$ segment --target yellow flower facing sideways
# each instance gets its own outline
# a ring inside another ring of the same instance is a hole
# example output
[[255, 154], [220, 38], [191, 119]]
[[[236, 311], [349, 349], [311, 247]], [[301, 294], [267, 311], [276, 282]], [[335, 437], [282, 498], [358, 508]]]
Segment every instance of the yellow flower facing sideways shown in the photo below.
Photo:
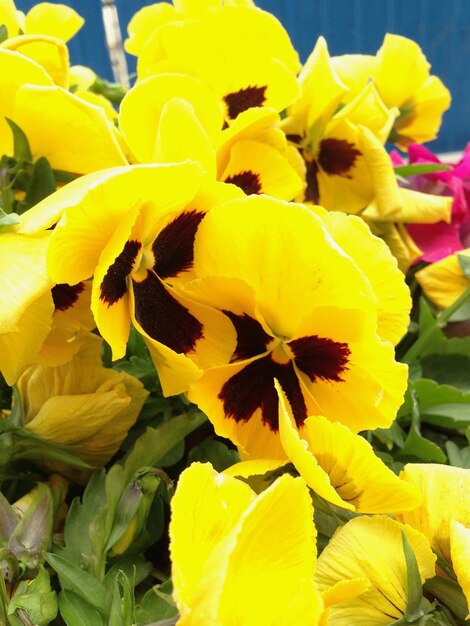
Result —
[[80, 29], [84, 23], [83, 18], [72, 8], [64, 4], [60, 4], [45, 2], [36, 4], [26, 15], [20, 11], [17, 10], [13, 0], [0, 0], [0, 24], [5, 24], [9, 38], [24, 34], [29, 35], [38, 34], [58, 38], [65, 42], [71, 39]]
[[177, 626], [229, 626], [236, 624], [247, 626], [317, 626], [324, 606], [314, 581], [314, 573], [316, 557], [316, 533], [310, 496], [303, 480], [286, 475], [278, 479], [260, 495], [256, 495], [248, 485], [232, 477], [216, 473], [209, 464], [194, 463], [181, 474], [175, 495], [171, 501], [170, 542], [174, 596], [180, 615]]
[[459, 261], [459, 256], [466, 257], [470, 257], [470, 249], [466, 249], [445, 257], [441, 260], [427, 266], [416, 273], [416, 278], [427, 297], [439, 307], [443, 309], [447, 308], [453, 304], [470, 286], [470, 281], [463, 271]]
[[[395, 263], [383, 244], [377, 245], [378, 255], [389, 259], [380, 269], [370, 266], [368, 275], [334, 240], [324, 222], [305, 206], [285, 203], [263, 196], [250, 196], [215, 207], [200, 223], [194, 242], [194, 280], [180, 286], [180, 293], [203, 304], [222, 311], [231, 321], [236, 341], [225, 364], [207, 370], [202, 377], [191, 385], [188, 397], [206, 412], [219, 434], [235, 441], [244, 457], [265, 458], [287, 458], [279, 440], [277, 396], [273, 379], [278, 380], [292, 407], [296, 427], [301, 431], [308, 415], [323, 415], [332, 422], [340, 421], [354, 431], [388, 425], [393, 421], [406, 385], [406, 367], [395, 362], [391, 338], [396, 341], [406, 326], [409, 296]], [[378, 332], [380, 292], [374, 288], [376, 270], [382, 272], [382, 279], [389, 280], [389, 290], [396, 293], [395, 309], [397, 326], [391, 332], [381, 313], [381, 328]], [[366, 246], [371, 236], [366, 230], [355, 229], [352, 223], [351, 234], [363, 238]]]
[[120, 107], [119, 126], [136, 160], [143, 163], [184, 161], [189, 158], [199, 162], [210, 177], [237, 185], [247, 194], [266, 194], [286, 200], [293, 200], [302, 191], [304, 174], [302, 160], [294, 147], [288, 146], [284, 133], [276, 126], [280, 118], [275, 111], [267, 108], [252, 108], [240, 114], [231, 126], [223, 129], [223, 115], [218, 99], [205, 83], [191, 76], [167, 73], [157, 75], [141, 81], [127, 93]]
[[420, 506], [397, 517], [399, 520], [417, 529], [427, 536], [434, 551], [453, 566], [458, 581], [466, 596], [469, 609], [470, 609], [470, 494], [470, 470], [461, 468], [435, 464], [407, 464], [399, 476], [405, 481], [417, 488], [422, 495], [422, 502]]
[[220, 183], [209, 183], [197, 165], [187, 162], [182, 164], [137, 166], [107, 170], [78, 179], [46, 199], [28, 212], [23, 228], [47, 228], [52, 224], [57, 224], [52, 234], [47, 256], [48, 272], [52, 281], [73, 286], [93, 276], [91, 306], [98, 330], [111, 347], [114, 359], [124, 356], [131, 322], [144, 337], [151, 352], [165, 395], [171, 395], [185, 390], [189, 382], [200, 375], [200, 369], [227, 362], [233, 349], [235, 340], [231, 322], [221, 312], [191, 301], [175, 292], [172, 285], [178, 277], [190, 271], [192, 266], [194, 237], [200, 221], [213, 205], [243, 195], [237, 187]]
[[349, 97], [352, 97], [360, 91], [368, 81], [372, 80], [384, 104], [389, 108], [398, 108], [399, 114], [395, 121], [390, 138], [397, 146], [405, 150], [408, 144], [413, 142], [422, 143], [435, 139], [441, 124], [442, 115], [450, 106], [450, 93], [438, 77], [430, 75], [430, 65], [417, 43], [403, 36], [387, 34], [376, 56], [364, 55], [346, 55], [332, 58], [332, 64], [340, 80], [350, 89]]
[[403, 525], [385, 516], [366, 517], [362, 516], [352, 520], [336, 531], [329, 543], [318, 558], [315, 579], [322, 593], [328, 612], [328, 626], [349, 626], [356, 624], [363, 626], [387, 626], [404, 617], [408, 602], [408, 589], [407, 570], [401, 532], [403, 531], [415, 555], [422, 584], [427, 579], [434, 576], [435, 562], [436, 558], [425, 536], [409, 526]]
[[[130, 428], [136, 420], [148, 393], [137, 379], [125, 373], [102, 367], [100, 357], [102, 340], [93, 334], [80, 350], [66, 365], [55, 367], [32, 366], [23, 373], [18, 382], [18, 386], [25, 414], [26, 428], [43, 439], [56, 443], [74, 446], [72, 452], [94, 467], [101, 467], [114, 455]], [[76, 471], [53, 462], [50, 467], [68, 475], [80, 478]], [[80, 477], [85, 478], [86, 473]]]

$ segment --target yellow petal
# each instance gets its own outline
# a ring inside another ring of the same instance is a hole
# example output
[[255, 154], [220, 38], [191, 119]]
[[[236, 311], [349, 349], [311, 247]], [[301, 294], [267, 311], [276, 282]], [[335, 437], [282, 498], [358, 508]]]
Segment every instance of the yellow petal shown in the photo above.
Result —
[[63, 87], [68, 87], [68, 75], [69, 59], [68, 50], [64, 42], [57, 38], [44, 35], [22, 35], [5, 41], [1, 45], [2, 48], [18, 52], [38, 63], [46, 70], [56, 85]]
[[[111, 126], [102, 108], [87, 103], [59, 87], [40, 87], [25, 85], [18, 92], [12, 117], [25, 133], [29, 141], [34, 159], [45, 156], [53, 168], [79, 174], [85, 174], [96, 170], [128, 164], [112, 130]], [[53, 126], [47, 122], [53, 116], [54, 120]]]
[[169, 21], [177, 19], [177, 15], [173, 6], [160, 2], [142, 8], [134, 14], [128, 25], [128, 30], [129, 38], [125, 40], [124, 46], [127, 53], [138, 56], [144, 48], [146, 41], [159, 26]]
[[211, 179], [215, 179], [216, 171], [216, 162], [215, 151], [207, 133], [197, 117], [193, 106], [188, 102], [180, 98], [173, 98], [164, 105], [161, 113], [152, 161], [166, 163], [172, 163], [184, 161], [188, 159], [198, 162]]
[[36, 5], [27, 13], [25, 23], [25, 32], [28, 34], [40, 34], [58, 38], [66, 42], [73, 37], [84, 24], [83, 18], [73, 9], [63, 4], [55, 4], [44, 2]]
[[[452, 305], [465, 291], [470, 285], [470, 281], [464, 274], [460, 266], [457, 255], [455, 254], [447, 257], [424, 268], [416, 273], [416, 278], [428, 298], [441, 308], [446, 308]], [[465, 257], [470, 256], [470, 250], [467, 249], [457, 253]]]
[[359, 93], [370, 80], [374, 76], [377, 64], [376, 57], [371, 55], [353, 54], [348, 54], [344, 55], [331, 57], [331, 62], [334, 70], [341, 81], [351, 90], [349, 94], [345, 94], [344, 99], [347, 101]]
[[20, 26], [15, 5], [13, 0], [3, 0], [0, 4], [0, 24], [5, 25], [7, 29], [8, 37], [14, 37], [19, 34]]
[[215, 140], [222, 126], [223, 120], [219, 103], [213, 92], [201, 81], [196, 78], [179, 74], [162, 74], [139, 82], [127, 93], [121, 104], [119, 119], [120, 128], [137, 159], [141, 162], [153, 162], [155, 153], [155, 142], [162, 112], [169, 99], [176, 98], [186, 100], [194, 109], [195, 114], [200, 123], [207, 133], [211, 141]]
[[395, 258], [391, 255], [387, 245], [379, 238], [373, 236], [364, 221], [354, 216], [350, 216], [337, 212], [322, 212], [320, 215], [334, 239], [353, 259], [370, 280], [378, 301], [378, 325], [377, 332], [382, 339], [388, 341], [395, 345], [406, 332], [409, 321], [409, 313], [411, 306], [411, 298], [402, 273], [398, 269]]
[[226, 475], [244, 478], [248, 478], [252, 476], [260, 476], [265, 474], [265, 473], [273, 471], [283, 466], [286, 462], [282, 460], [261, 459], [261, 460], [242, 461], [231, 466], [222, 472]]
[[399, 517], [400, 521], [416, 528], [426, 535], [435, 551], [450, 563], [451, 556], [450, 537], [450, 527], [451, 519], [461, 523], [466, 527], [470, 527], [470, 471], [466, 469], [435, 464], [407, 464], [400, 474], [401, 478], [413, 485], [420, 491], [423, 497], [422, 504], [414, 510], [404, 513]]
[[194, 463], [180, 475], [177, 489], [171, 503], [172, 511], [170, 526], [170, 547], [172, 563], [172, 577], [176, 602], [181, 614], [185, 612], [191, 605], [208, 557], [211, 552], [238, 524], [241, 516], [254, 498], [254, 493], [246, 484], [231, 477], [216, 473], [209, 464]]
[[13, 155], [13, 139], [11, 131], [3, 117], [11, 118], [14, 106], [15, 97], [18, 89], [25, 83], [48, 86], [54, 84], [48, 73], [36, 62], [18, 53], [0, 48], [0, 68], [1, 72], [0, 89], [0, 142], [2, 154]]
[[[468, 607], [470, 607], [470, 570], [469, 566], [470, 560], [470, 528], [452, 520], [450, 530], [450, 545], [453, 568], [457, 576], [457, 579], [467, 600]], [[470, 620], [470, 614], [465, 618]]]
[[70, 88], [75, 86], [79, 89], [84, 90], [88, 90], [93, 84], [96, 80], [97, 77], [95, 72], [90, 68], [85, 66], [79, 65], [74, 65], [69, 68], [69, 78]]
[[280, 153], [266, 144], [255, 141], [240, 141], [234, 144], [230, 152], [230, 160], [222, 176], [222, 180], [237, 185], [248, 195], [254, 193], [259, 194], [263, 193], [282, 200], [293, 200], [303, 189], [304, 185], [303, 180]]
[[353, 623], [359, 623], [363, 626], [389, 625], [394, 619], [402, 619], [407, 603], [407, 569], [402, 544], [401, 530], [405, 532], [408, 540], [415, 554], [422, 581], [434, 575], [435, 556], [432, 552], [425, 536], [408, 526], [404, 526], [384, 516], [367, 517], [362, 516], [352, 520], [337, 531], [318, 559], [315, 577], [322, 593], [332, 588], [341, 581], [356, 581], [363, 578], [370, 582], [370, 588], [359, 596], [351, 599], [346, 603], [330, 606], [330, 623], [339, 626], [348, 626]]

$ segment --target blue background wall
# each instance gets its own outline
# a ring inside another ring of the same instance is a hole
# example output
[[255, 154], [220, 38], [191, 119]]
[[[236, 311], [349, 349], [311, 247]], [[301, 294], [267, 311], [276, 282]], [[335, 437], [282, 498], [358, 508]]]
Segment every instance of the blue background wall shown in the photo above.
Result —
[[[461, 150], [470, 139], [470, 0], [258, 0], [257, 5], [279, 16], [304, 61], [319, 34], [326, 36], [332, 56], [347, 53], [375, 53], [380, 46], [386, 31], [401, 34], [414, 39], [419, 43], [433, 67], [433, 72], [443, 80], [453, 94], [453, 105], [445, 116], [439, 139], [429, 146], [437, 151]], [[112, 77], [104, 39], [100, 0], [62, 0], [78, 11], [86, 20], [85, 28], [69, 43], [72, 62], [88, 65], [100, 74], [108, 78]], [[124, 37], [129, 19], [137, 9], [152, 2], [147, 0], [116, 0]], [[37, 2], [32, 0], [17, 0], [17, 6], [26, 11]], [[135, 67], [133, 59], [129, 59], [130, 72]]]

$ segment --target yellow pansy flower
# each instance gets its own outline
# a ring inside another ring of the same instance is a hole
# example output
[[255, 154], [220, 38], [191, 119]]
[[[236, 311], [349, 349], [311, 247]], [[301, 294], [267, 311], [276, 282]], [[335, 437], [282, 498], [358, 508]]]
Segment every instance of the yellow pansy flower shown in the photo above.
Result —
[[182, 473], [172, 503], [172, 515], [170, 523], [170, 546], [174, 595], [180, 614], [177, 626], [227, 626], [235, 622], [249, 626], [271, 626], [275, 624], [315, 626], [319, 624], [323, 603], [313, 580], [316, 556], [315, 531], [311, 501], [303, 480], [284, 475], [258, 496], [245, 484], [229, 476], [217, 474], [209, 464], [195, 463]]
[[297, 55], [291, 45], [287, 35], [278, 22], [270, 14], [240, 6], [228, 6], [207, 14], [204, 20], [189, 20], [182, 22], [170, 22], [159, 27], [148, 41], [138, 60], [138, 73], [139, 79], [166, 72], [176, 72], [194, 76], [207, 83], [220, 100], [228, 124], [242, 112], [253, 107], [266, 106], [281, 112], [299, 95], [295, 72], [298, 68]]
[[447, 308], [453, 304], [466, 290], [470, 285], [470, 281], [463, 272], [457, 256], [470, 257], [470, 249], [466, 249], [454, 254], [450, 255], [434, 263], [427, 266], [416, 273], [416, 279], [422, 288], [427, 297], [439, 307], [443, 309]]
[[264, 193], [287, 200], [293, 200], [304, 187], [301, 159], [294, 148], [288, 146], [283, 132], [275, 126], [279, 120], [277, 112], [264, 108], [252, 108], [240, 114], [230, 127], [223, 129], [223, 114], [218, 99], [205, 83], [193, 77], [181, 74], [160, 74], [141, 81], [129, 91], [122, 102], [119, 116], [120, 128], [137, 161], [144, 162], [175, 162], [190, 159], [198, 161], [210, 176], [238, 186], [247, 194]]
[[63, 214], [52, 235], [48, 251], [48, 272], [55, 282], [74, 285], [93, 276], [92, 309], [98, 329], [111, 346], [114, 359], [124, 356], [131, 321], [145, 337], [166, 395], [183, 392], [189, 381], [200, 375], [198, 366], [207, 367], [227, 360], [233, 348], [234, 337], [230, 322], [219, 312], [193, 302], [177, 294], [171, 286], [179, 275], [189, 272], [192, 268], [194, 235], [201, 220], [214, 204], [239, 196], [241, 192], [233, 186], [207, 182], [196, 164], [184, 163], [176, 165], [137, 166], [112, 170], [80, 179], [48, 198], [35, 208], [36, 215], [43, 213], [43, 225]]
[[[396, 113], [384, 106], [373, 84], [368, 84], [345, 106], [339, 107], [347, 89], [338, 79], [333, 71], [324, 39], [320, 37], [300, 76], [301, 96], [287, 111], [287, 117], [281, 124], [288, 138], [300, 151], [306, 163], [306, 188], [302, 199], [313, 204], [320, 204], [330, 210], [339, 210], [357, 214], [373, 200], [376, 191], [370, 173], [371, 164], [361, 147], [363, 128], [367, 130], [383, 144], [389, 133]], [[321, 90], [321, 97], [316, 96]]]
[[[135, 422], [148, 393], [137, 379], [125, 373], [102, 367], [100, 357], [102, 339], [90, 334], [89, 340], [80, 352], [64, 365], [57, 367], [32, 366], [23, 373], [18, 382], [18, 386], [25, 414], [26, 428], [44, 440], [73, 446], [73, 452], [94, 467], [101, 467], [115, 454], [129, 429]], [[70, 476], [80, 477], [76, 472], [54, 463], [52, 467]]]
[[406, 368], [394, 361], [392, 345], [377, 336], [377, 299], [372, 284], [354, 262], [334, 241], [320, 219], [305, 207], [258, 196], [252, 196], [216, 207], [202, 220], [195, 238], [194, 251], [194, 275], [198, 278], [181, 287], [181, 294], [222, 311], [230, 318], [236, 333], [236, 344], [228, 364], [212, 368], [190, 387], [189, 397], [207, 413], [219, 435], [233, 439], [245, 457], [286, 458], [278, 434], [278, 405], [274, 382], [277, 377], [291, 405], [297, 427], [301, 429], [308, 415], [324, 415], [331, 421], [340, 421], [355, 431], [392, 423], [406, 386]]
[[349, 55], [333, 58], [333, 66], [341, 81], [351, 89], [351, 95], [360, 91], [369, 80], [373, 81], [385, 105], [390, 108], [398, 108], [400, 113], [395, 122], [391, 136], [391, 140], [402, 149], [406, 149], [407, 145], [412, 142], [422, 143], [434, 139], [440, 127], [442, 115], [450, 106], [450, 93], [440, 80], [435, 76], [430, 75], [430, 65], [417, 43], [403, 36], [392, 34], [386, 34], [382, 45], [375, 57], [366, 55]]
[[409, 526], [403, 525], [385, 516], [366, 517], [362, 516], [350, 521], [344, 526], [336, 531], [329, 543], [318, 558], [315, 579], [322, 593], [327, 594], [327, 601], [330, 605], [328, 624], [332, 626], [349, 626], [354, 623], [363, 626], [387, 626], [395, 620], [401, 619], [406, 611], [408, 598], [407, 569], [403, 548], [401, 532], [403, 531], [415, 555], [422, 582], [434, 576], [435, 557], [425, 536]]
[[72, 38], [84, 24], [83, 18], [72, 8], [64, 4], [58, 4], [46, 2], [40, 3], [31, 8], [29, 12], [25, 15], [16, 9], [15, 3], [11, 0], [1, 0], [0, 5], [0, 24], [4, 24], [7, 28], [9, 38], [15, 37], [21, 33], [28, 35], [36, 34], [49, 36], [60, 39], [65, 42]]

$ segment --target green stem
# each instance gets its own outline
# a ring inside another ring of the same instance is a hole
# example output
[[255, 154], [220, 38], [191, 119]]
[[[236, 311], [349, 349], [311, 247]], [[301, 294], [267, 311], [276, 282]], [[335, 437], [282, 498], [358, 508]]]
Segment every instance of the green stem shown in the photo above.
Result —
[[444, 327], [449, 320], [470, 298], [470, 287], [468, 287], [464, 293], [449, 307], [438, 314], [434, 320], [434, 324], [430, 324], [422, 334], [418, 338], [405, 354], [402, 361], [409, 364], [416, 360], [432, 335], [436, 329]]

